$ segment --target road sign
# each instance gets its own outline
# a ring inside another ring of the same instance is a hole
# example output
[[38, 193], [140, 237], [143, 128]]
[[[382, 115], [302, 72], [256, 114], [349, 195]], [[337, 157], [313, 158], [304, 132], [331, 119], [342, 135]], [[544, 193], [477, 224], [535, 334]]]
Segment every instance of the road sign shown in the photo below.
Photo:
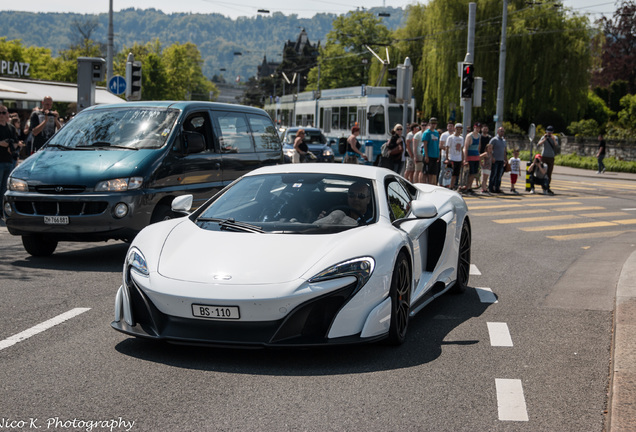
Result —
[[120, 95], [124, 93], [126, 89], [126, 81], [124, 77], [117, 75], [111, 78], [108, 84], [108, 88], [110, 92], [116, 95]]

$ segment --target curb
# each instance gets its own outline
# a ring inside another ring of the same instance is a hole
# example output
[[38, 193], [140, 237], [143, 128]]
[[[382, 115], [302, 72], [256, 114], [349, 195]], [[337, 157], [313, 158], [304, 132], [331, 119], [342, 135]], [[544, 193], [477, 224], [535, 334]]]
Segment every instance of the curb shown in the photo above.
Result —
[[636, 383], [636, 252], [633, 252], [624, 264], [618, 281], [616, 293], [616, 303], [613, 327], [613, 348], [610, 371], [611, 375], [608, 405], [608, 416], [606, 430], [610, 432], [624, 432], [636, 430]]

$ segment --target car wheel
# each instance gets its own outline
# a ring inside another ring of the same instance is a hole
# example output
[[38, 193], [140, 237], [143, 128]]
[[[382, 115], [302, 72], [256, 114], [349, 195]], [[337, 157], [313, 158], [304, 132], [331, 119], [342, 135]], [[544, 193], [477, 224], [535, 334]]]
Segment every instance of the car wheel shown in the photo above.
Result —
[[38, 257], [44, 257], [49, 256], [53, 254], [58, 244], [58, 242], [49, 238], [45, 236], [39, 235], [26, 235], [22, 237], [22, 241], [24, 248], [26, 252], [33, 256]]
[[461, 233], [458, 256], [457, 275], [457, 279], [450, 293], [457, 294], [462, 293], [468, 285], [470, 273], [471, 253], [471, 233], [469, 224], [465, 221], [463, 224]]
[[411, 286], [411, 275], [410, 264], [406, 254], [400, 253], [396, 262], [392, 277], [390, 291], [389, 295], [391, 299], [391, 316], [389, 334], [387, 342], [391, 345], [399, 345], [403, 343], [405, 339], [408, 327], [410, 308]]
[[179, 215], [172, 211], [170, 207], [166, 205], [158, 205], [152, 215], [150, 223], [154, 223], [167, 220], [173, 219], [179, 217]]

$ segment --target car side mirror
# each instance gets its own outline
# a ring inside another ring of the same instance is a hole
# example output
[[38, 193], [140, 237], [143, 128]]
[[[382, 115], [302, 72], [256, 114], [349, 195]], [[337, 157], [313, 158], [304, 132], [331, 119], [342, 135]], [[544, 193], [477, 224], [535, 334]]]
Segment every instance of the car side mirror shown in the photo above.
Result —
[[418, 218], [434, 218], [437, 214], [437, 209], [435, 205], [429, 202], [422, 200], [413, 200], [411, 203], [411, 210], [414, 216]]
[[188, 154], [199, 153], [206, 149], [205, 140], [202, 134], [197, 132], [189, 131], [184, 131], [182, 134], [183, 138], [184, 148], [183, 147], [184, 154]]
[[182, 195], [177, 197], [172, 201], [171, 208], [173, 212], [182, 213], [188, 214], [192, 206], [193, 200], [193, 195]]

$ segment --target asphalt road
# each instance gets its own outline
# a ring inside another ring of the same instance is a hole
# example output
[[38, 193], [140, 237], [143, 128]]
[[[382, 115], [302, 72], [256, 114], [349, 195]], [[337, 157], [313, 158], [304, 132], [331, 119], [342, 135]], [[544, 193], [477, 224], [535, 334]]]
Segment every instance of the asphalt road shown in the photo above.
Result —
[[352, 430], [395, 431], [602, 431], [607, 424], [608, 392], [610, 385], [614, 297], [621, 266], [636, 248], [636, 182], [610, 177], [580, 177], [567, 173], [554, 176], [555, 197], [523, 194], [467, 197], [473, 220], [473, 271], [469, 288], [463, 295], [441, 297], [411, 321], [406, 343], [397, 348], [380, 345], [303, 350], [234, 350], [159, 344], [127, 337], [109, 328], [127, 246], [122, 243], [91, 244], [65, 243], [49, 258], [32, 258], [23, 251], [20, 241], [0, 226], [0, 387], [0, 430], [123, 430], [146, 431], [191, 430], [218, 431], [348, 431]]

